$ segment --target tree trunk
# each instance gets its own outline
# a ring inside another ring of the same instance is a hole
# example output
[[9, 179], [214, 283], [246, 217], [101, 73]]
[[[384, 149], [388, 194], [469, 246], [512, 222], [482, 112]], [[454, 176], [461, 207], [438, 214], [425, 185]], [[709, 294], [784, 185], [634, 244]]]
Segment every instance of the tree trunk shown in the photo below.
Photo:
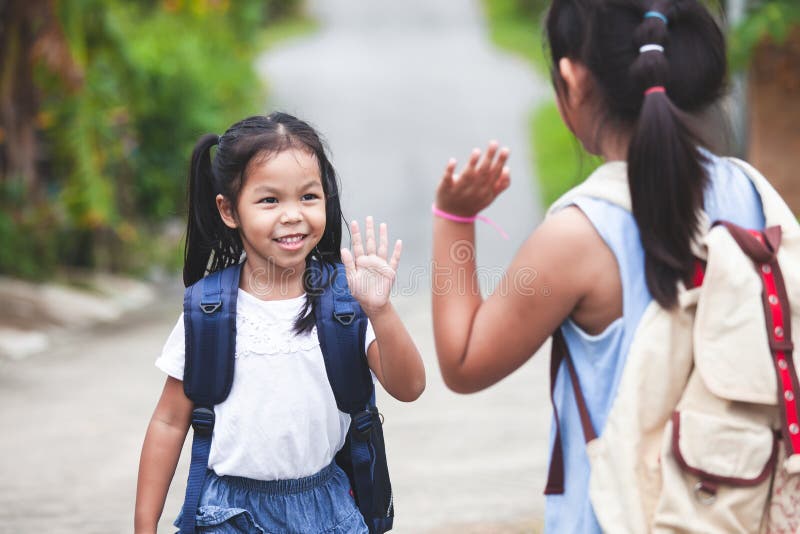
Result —
[[769, 180], [784, 198], [796, 214], [800, 215], [800, 104], [800, 27], [796, 27], [783, 44], [778, 45], [768, 40], [760, 44], [756, 49], [751, 66], [749, 87], [750, 129], [749, 158]]
[[36, 123], [38, 105], [33, 77], [31, 54], [36, 38], [36, 23], [42, 13], [49, 9], [46, 0], [8, 0], [0, 4], [0, 127], [2, 135], [0, 139], [0, 182], [21, 181], [26, 191], [35, 195], [38, 189], [36, 162], [37, 158]]

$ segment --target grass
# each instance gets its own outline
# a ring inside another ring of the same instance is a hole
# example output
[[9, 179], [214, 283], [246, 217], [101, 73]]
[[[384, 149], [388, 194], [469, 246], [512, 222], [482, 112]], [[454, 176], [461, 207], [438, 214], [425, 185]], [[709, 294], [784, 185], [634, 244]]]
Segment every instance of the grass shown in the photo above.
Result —
[[[532, 111], [529, 127], [534, 166], [539, 187], [542, 205], [548, 206], [565, 192], [582, 181], [600, 164], [599, 160], [587, 154], [568, 130], [561, 119], [554, 98], [554, 96]], [[483, 7], [487, 18], [491, 39], [498, 47], [526, 59], [541, 74], [549, 77], [549, 68], [543, 46], [541, 23], [535, 15], [522, 13], [518, 0], [483, 0]]]

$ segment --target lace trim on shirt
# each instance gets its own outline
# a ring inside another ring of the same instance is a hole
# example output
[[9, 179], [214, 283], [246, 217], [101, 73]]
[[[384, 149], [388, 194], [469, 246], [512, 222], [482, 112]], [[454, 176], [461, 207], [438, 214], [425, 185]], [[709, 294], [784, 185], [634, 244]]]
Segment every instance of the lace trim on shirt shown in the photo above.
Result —
[[261, 318], [256, 319], [240, 313], [237, 317], [237, 324], [236, 357], [241, 358], [253, 356], [261, 356], [281, 354], [289, 354], [311, 350], [319, 345], [316, 327], [309, 333], [298, 336], [293, 333], [293, 322], [286, 324], [277, 324]]

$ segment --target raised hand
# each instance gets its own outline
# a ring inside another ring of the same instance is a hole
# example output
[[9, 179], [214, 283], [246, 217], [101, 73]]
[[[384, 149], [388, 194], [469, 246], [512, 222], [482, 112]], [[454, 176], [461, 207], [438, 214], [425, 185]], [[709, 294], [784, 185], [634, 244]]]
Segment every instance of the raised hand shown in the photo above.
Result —
[[436, 207], [451, 214], [467, 217], [472, 217], [490, 205], [498, 195], [510, 185], [510, 170], [505, 165], [509, 155], [509, 150], [506, 146], [501, 149], [496, 141], [491, 141], [482, 159], [480, 149], [473, 150], [466, 165], [460, 174], [454, 174], [457, 163], [455, 159], [450, 159], [436, 193]]
[[401, 253], [402, 245], [400, 240], [396, 241], [391, 258], [387, 259], [388, 253], [388, 232], [386, 223], [381, 223], [379, 227], [379, 240], [376, 246], [373, 217], [366, 217], [366, 244], [362, 243], [362, 237], [357, 221], [351, 222], [352, 244], [353, 251], [342, 249], [341, 253], [351, 294], [355, 297], [367, 315], [380, 311], [389, 301], [392, 286], [396, 277], [396, 272]]

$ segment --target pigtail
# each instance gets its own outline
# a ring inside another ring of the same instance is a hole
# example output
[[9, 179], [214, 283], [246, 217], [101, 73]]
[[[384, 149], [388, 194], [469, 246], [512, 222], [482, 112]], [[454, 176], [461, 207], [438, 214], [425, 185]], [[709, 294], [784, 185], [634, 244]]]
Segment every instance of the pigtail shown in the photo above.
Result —
[[638, 226], [645, 255], [645, 270], [647, 283], [653, 298], [666, 308], [675, 305], [677, 297], [677, 281], [685, 279], [691, 271], [694, 261], [690, 242], [698, 230], [699, 212], [703, 205], [703, 194], [708, 178], [703, 164], [706, 160], [699, 151], [697, 140], [684, 119], [665, 93], [655, 92], [647, 96], [629, 148], [628, 159], [628, 176], [633, 214]]
[[[640, 51], [630, 68], [630, 75], [636, 92], [641, 97], [641, 108], [634, 126], [628, 153], [628, 176], [633, 215], [636, 220], [645, 254], [645, 271], [648, 287], [654, 299], [667, 309], [677, 303], [677, 282], [689, 280], [695, 260], [691, 243], [700, 229], [700, 214], [704, 201], [704, 191], [709, 181], [706, 167], [707, 159], [701, 151], [702, 140], [692, 127], [690, 117], [673, 102], [672, 80], [681, 78], [676, 91], [678, 99], [697, 104], [698, 98], [687, 98], [685, 92], [705, 86], [692, 79], [686, 85], [684, 77], [698, 76], [679, 72], [683, 43], [675, 51], [670, 44], [690, 36], [680, 36], [670, 39], [670, 25], [681, 26], [680, 11], [667, 9], [667, 3], [656, 3], [644, 16], [634, 35], [634, 42]], [[709, 47], [698, 47], [686, 51], [702, 58], [702, 51]]]
[[190, 166], [187, 194], [188, 198], [188, 216], [183, 273], [184, 283], [187, 287], [204, 277], [207, 272], [213, 272], [238, 261], [242, 248], [241, 241], [236, 231], [225, 226], [219, 214], [216, 204], [216, 195], [221, 192], [215, 181], [210, 154], [211, 148], [219, 143], [219, 137], [214, 134], [206, 134], [199, 139], [193, 151]]
[[641, 109], [633, 131], [628, 153], [628, 176], [633, 215], [638, 225], [645, 254], [645, 271], [647, 283], [653, 298], [665, 307], [674, 306], [677, 298], [677, 282], [690, 273], [694, 259], [690, 243], [698, 228], [700, 210], [703, 204], [703, 192], [708, 179], [703, 166], [704, 160], [698, 149], [698, 141], [681, 112], [671, 102], [667, 87], [670, 76], [668, 57], [668, 19], [661, 11], [651, 10], [635, 32], [634, 41], [639, 48], [639, 55], [630, 68], [630, 75], [642, 100]]

